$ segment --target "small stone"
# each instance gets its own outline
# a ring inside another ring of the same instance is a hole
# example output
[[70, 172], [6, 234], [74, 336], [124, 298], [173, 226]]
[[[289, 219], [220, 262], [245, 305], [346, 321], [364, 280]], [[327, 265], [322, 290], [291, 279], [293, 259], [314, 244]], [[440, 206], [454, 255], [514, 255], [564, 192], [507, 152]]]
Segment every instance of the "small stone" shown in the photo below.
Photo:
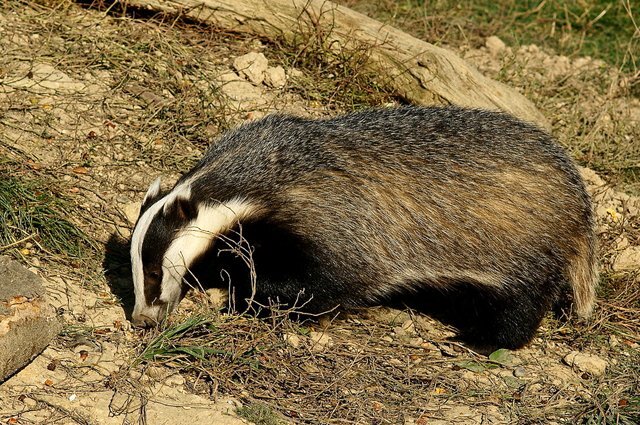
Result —
[[389, 343], [393, 342], [393, 338], [390, 336], [386, 335], [382, 337], [381, 336], [381, 340]]
[[127, 220], [132, 226], [137, 221], [140, 209], [141, 203], [139, 202], [130, 202], [121, 207], [123, 213], [127, 219]]
[[631, 246], [633, 247], [628, 247], [618, 254], [613, 262], [612, 267], [613, 271], [623, 271], [640, 270], [640, 246]]
[[608, 363], [603, 359], [595, 355], [572, 351], [563, 358], [564, 363], [581, 372], [590, 374], [592, 376], [600, 376], [605, 373]]
[[174, 374], [165, 379], [165, 383], [166, 385], [174, 387], [183, 387], [185, 383], [186, 382], [184, 377], [183, 377], [179, 374]]
[[388, 364], [395, 367], [400, 367], [405, 366], [405, 363], [404, 363], [400, 360], [396, 358], [393, 358], [387, 361]]
[[166, 378], [168, 374], [168, 372], [166, 368], [155, 366], [150, 366], [146, 371], [146, 376], [153, 379], [158, 380], [162, 380]]
[[630, 245], [629, 241], [627, 237], [623, 235], [619, 235], [614, 241], [615, 250], [617, 251], [621, 251], [629, 247]]
[[283, 336], [284, 341], [289, 345], [294, 348], [298, 348], [300, 344], [300, 338], [297, 334], [291, 333], [285, 333]]
[[331, 337], [327, 333], [323, 332], [319, 332], [311, 331], [309, 335], [312, 344], [310, 349], [315, 352], [320, 352], [330, 348], [333, 346], [333, 341]]
[[590, 168], [583, 167], [579, 167], [580, 175], [588, 184], [595, 186], [603, 186], [607, 183], [594, 171]]
[[245, 76], [253, 83], [257, 85], [261, 84], [265, 77], [265, 72], [268, 67], [268, 59], [261, 53], [252, 52], [236, 58], [233, 63], [234, 68], [241, 74]]
[[221, 87], [221, 91], [232, 100], [242, 102], [256, 101], [264, 96], [261, 89], [246, 81], [231, 81], [223, 84]]
[[516, 377], [522, 377], [526, 375], [526, 370], [524, 367], [520, 366], [519, 366], [514, 369], [513, 374]]
[[491, 36], [486, 39], [485, 44], [489, 52], [493, 57], [505, 49], [506, 47], [505, 43], [498, 37], [496, 36]]
[[620, 342], [617, 336], [613, 335], [610, 335], [608, 339], [609, 345], [613, 348], [619, 345]]
[[437, 351], [438, 349], [438, 348], [435, 344], [428, 342], [424, 342], [420, 345], [424, 350], [429, 351]]
[[413, 337], [408, 340], [408, 345], [412, 347], [421, 348], [424, 341], [421, 337]]
[[269, 67], [265, 72], [264, 76], [264, 80], [265, 84], [271, 87], [277, 88], [281, 88], [285, 86], [286, 82], [286, 76], [284, 68], [281, 65], [276, 67]]
[[296, 68], [289, 68], [288, 71], [288, 76], [291, 78], [301, 78], [304, 74], [302, 71]]

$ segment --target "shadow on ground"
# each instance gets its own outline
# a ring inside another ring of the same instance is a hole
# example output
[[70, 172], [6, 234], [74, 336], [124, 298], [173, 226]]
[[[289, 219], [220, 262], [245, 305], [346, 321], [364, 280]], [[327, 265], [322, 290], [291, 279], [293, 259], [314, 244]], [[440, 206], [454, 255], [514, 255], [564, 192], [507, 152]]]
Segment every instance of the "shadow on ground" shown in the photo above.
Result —
[[133, 287], [133, 281], [131, 275], [131, 265], [129, 252], [131, 244], [113, 233], [105, 245], [105, 254], [103, 262], [104, 273], [107, 284], [110, 288], [112, 293], [120, 299], [127, 319], [130, 321], [135, 302]]

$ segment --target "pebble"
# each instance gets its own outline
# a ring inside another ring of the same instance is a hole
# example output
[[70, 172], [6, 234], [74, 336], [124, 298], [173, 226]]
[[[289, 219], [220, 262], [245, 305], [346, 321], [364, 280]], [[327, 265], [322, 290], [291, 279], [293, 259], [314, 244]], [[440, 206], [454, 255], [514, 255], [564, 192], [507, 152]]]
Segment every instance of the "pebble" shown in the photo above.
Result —
[[288, 76], [291, 78], [299, 78], [303, 76], [304, 74], [302, 71], [296, 68], [289, 68], [288, 71]]
[[513, 371], [513, 375], [516, 377], [522, 377], [526, 375], [526, 370], [524, 367], [520, 366], [518, 367], [516, 367]]
[[300, 344], [300, 338], [297, 334], [291, 333], [285, 333], [283, 336], [284, 341], [289, 345], [294, 348], [298, 348]]
[[325, 332], [321, 332], [311, 331], [309, 335], [312, 344], [310, 349], [315, 352], [320, 352], [330, 348], [333, 346], [333, 341], [331, 337]]
[[613, 262], [612, 267], [613, 271], [627, 271], [636, 270], [640, 269], [640, 246], [633, 246], [625, 248], [622, 252], [620, 252], [617, 256]]
[[604, 374], [608, 365], [607, 361], [595, 355], [583, 353], [576, 351], [572, 351], [563, 358], [563, 361], [566, 365], [570, 366], [580, 372], [587, 373], [593, 376], [600, 376]]
[[140, 202], [135, 201], [133, 202], [129, 202], [121, 207], [122, 211], [127, 219], [128, 222], [133, 225], [136, 221], [138, 217], [140, 209]]
[[234, 60], [233, 65], [236, 70], [254, 84], [258, 85], [262, 83], [265, 77], [265, 72], [268, 67], [268, 61], [263, 53], [250, 52], [250, 53], [238, 57]]
[[498, 37], [496, 36], [491, 36], [486, 39], [485, 44], [489, 52], [493, 57], [505, 49], [506, 47], [505, 43]]
[[184, 377], [183, 377], [179, 374], [174, 374], [165, 379], [165, 383], [166, 385], [174, 387], [180, 387], [184, 386], [185, 382], [186, 382]]
[[269, 67], [265, 72], [264, 76], [264, 80], [265, 84], [271, 87], [277, 88], [281, 88], [285, 86], [286, 82], [286, 76], [284, 68], [281, 65], [276, 67]]

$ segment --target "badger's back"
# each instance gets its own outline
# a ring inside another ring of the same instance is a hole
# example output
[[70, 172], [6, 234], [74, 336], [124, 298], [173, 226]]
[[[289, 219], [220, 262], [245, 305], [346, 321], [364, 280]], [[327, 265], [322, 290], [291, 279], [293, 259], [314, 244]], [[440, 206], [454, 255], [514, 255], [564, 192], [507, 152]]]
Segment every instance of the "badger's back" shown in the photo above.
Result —
[[338, 285], [336, 304], [361, 305], [379, 302], [404, 293], [418, 293], [425, 289], [441, 294], [460, 288], [486, 291], [497, 307], [499, 297], [523, 296], [519, 307], [546, 311], [568, 289], [572, 289], [577, 312], [587, 316], [593, 304], [595, 281], [595, 241], [590, 201], [575, 167], [562, 149], [544, 131], [502, 113], [454, 108], [409, 108], [367, 111], [329, 120], [310, 120], [276, 115], [244, 126], [223, 137], [184, 179], [192, 182], [193, 192], [204, 200], [248, 199], [260, 206], [261, 215], [252, 224], [274, 228], [303, 247], [310, 276], [321, 276], [322, 285]]

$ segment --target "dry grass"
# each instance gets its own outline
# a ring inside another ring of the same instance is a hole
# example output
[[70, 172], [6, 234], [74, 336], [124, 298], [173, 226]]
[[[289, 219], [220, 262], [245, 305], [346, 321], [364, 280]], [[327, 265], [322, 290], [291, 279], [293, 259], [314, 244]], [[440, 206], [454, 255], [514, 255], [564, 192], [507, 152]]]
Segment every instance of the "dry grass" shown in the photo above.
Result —
[[[632, 245], [640, 245], [640, 223], [637, 218], [606, 227], [602, 244], [604, 280], [595, 319], [589, 326], [559, 323], [548, 319], [531, 347], [496, 361], [469, 351], [449, 339], [451, 332], [435, 321], [406, 312], [374, 310], [325, 322], [297, 322], [277, 313], [265, 320], [245, 315], [222, 315], [196, 294], [191, 295], [191, 306], [173, 317], [162, 329], [133, 335], [140, 338], [134, 370], [156, 366], [186, 375], [188, 389], [209, 398], [228, 393], [244, 401], [243, 415], [264, 424], [285, 420], [306, 424], [389, 423], [428, 423], [441, 420], [547, 423], [551, 421], [590, 423], [636, 423], [640, 415], [640, 356], [639, 351], [640, 281], [637, 273], [614, 273], [609, 266], [617, 248], [616, 237], [625, 234]], [[265, 51], [271, 63], [302, 69], [305, 77], [291, 80], [286, 90], [259, 108], [270, 110], [291, 101], [320, 115], [393, 101], [393, 94], [385, 91], [360, 66], [366, 51], [330, 53], [324, 43], [327, 35], [303, 24], [295, 43], [270, 43], [167, 17], [105, 8], [82, 9], [71, 1], [47, 2], [11, 1], [0, 6], [0, 14], [21, 13], [21, 18], [4, 24], [9, 33], [27, 41], [14, 44], [0, 56], [0, 89], [5, 87], [17, 66], [52, 63], [72, 78], [96, 85], [95, 92], [85, 95], [17, 90], [0, 104], [0, 145], [12, 159], [11, 172], [22, 170], [27, 160], [36, 161], [56, 194], [77, 188], [76, 201], [63, 212], [96, 241], [105, 242], [113, 229], [125, 227], [118, 205], [118, 195], [137, 200], [155, 173], [175, 175], [189, 167], [215, 135], [260, 111], [239, 108], [223, 96], [216, 79], [220, 70], [229, 68], [230, 59], [256, 49]], [[556, 134], [581, 162], [597, 166], [624, 187], [637, 188], [635, 179], [625, 177], [637, 171], [638, 144], [619, 144], [621, 138], [639, 139], [638, 128], [625, 119], [625, 104], [633, 93], [629, 85], [619, 84], [628, 76], [601, 65], [550, 80], [540, 69], [545, 66], [504, 56], [500, 69], [486, 68], [486, 72], [522, 89], [541, 107], [553, 123]], [[610, 361], [604, 377], [580, 376], [559, 361], [568, 350], [586, 350]], [[84, 334], [100, 336], [88, 324], [70, 323], [62, 339]], [[91, 276], [100, 275], [102, 254], [91, 251], [86, 259]], [[125, 371], [104, 383], [111, 388], [134, 384]], [[131, 285], [125, 257], [117, 278]], [[51, 144], [62, 150], [61, 159], [49, 159]], [[331, 342], [320, 345], [314, 332], [325, 333]], [[446, 16], [430, 20], [433, 25], [446, 21]], [[517, 367], [525, 368], [525, 375], [514, 376]]]

